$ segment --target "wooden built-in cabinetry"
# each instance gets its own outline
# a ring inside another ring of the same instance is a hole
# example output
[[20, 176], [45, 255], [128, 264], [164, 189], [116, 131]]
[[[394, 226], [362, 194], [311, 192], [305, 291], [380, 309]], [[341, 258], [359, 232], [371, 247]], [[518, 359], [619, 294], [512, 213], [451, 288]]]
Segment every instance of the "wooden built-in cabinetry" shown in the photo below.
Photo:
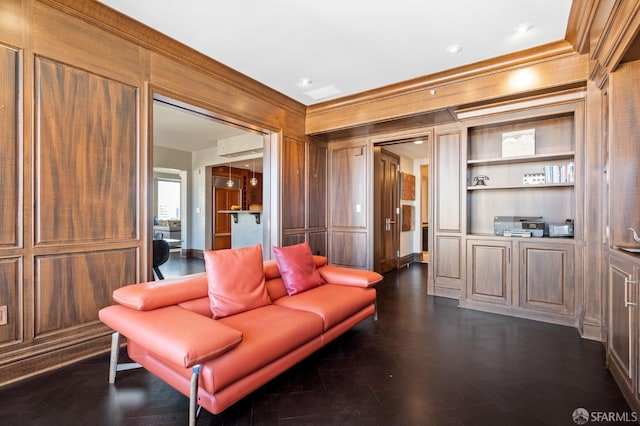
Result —
[[460, 124], [439, 126], [435, 131], [433, 155], [434, 159], [431, 169], [434, 174], [434, 206], [435, 212], [434, 246], [431, 252], [432, 259], [434, 282], [433, 294], [446, 297], [459, 298], [464, 280], [464, 244], [463, 237], [464, 229], [463, 202], [461, 189], [461, 173], [464, 143]]
[[[462, 192], [466, 193], [464, 204], [466, 222], [462, 226], [466, 243], [465, 259], [466, 273], [460, 299], [461, 306], [568, 325], [578, 325], [580, 302], [577, 297], [581, 286], [580, 277], [581, 258], [577, 253], [576, 245], [580, 246], [582, 217], [581, 177], [584, 116], [583, 92], [576, 92], [565, 96], [551, 96], [534, 108], [521, 108], [516, 104], [499, 114], [479, 115], [463, 121], [464, 148], [461, 163], [467, 166], [462, 172]], [[563, 223], [569, 218], [576, 224], [574, 238], [549, 238], [545, 230], [544, 237], [523, 238], [494, 235], [494, 220], [495, 216], [530, 217], [546, 223]], [[535, 152], [519, 156], [502, 156], [503, 134], [528, 130], [535, 130]], [[562, 181], [533, 184], [524, 183], [523, 176], [527, 174], [544, 173], [545, 166], [561, 166], [569, 163], [573, 174]], [[488, 177], [484, 185], [476, 185], [475, 177], [481, 175]], [[455, 180], [457, 171], [452, 164], [442, 170], [452, 170], [450, 179]], [[459, 250], [454, 248], [451, 252], [456, 257]], [[450, 217], [451, 228], [457, 224]], [[446, 185], [439, 185], [438, 190], [443, 191]]]
[[311, 247], [312, 253], [319, 255], [327, 255], [327, 226], [326, 222], [327, 214], [326, 202], [327, 192], [327, 149], [324, 143], [312, 140], [302, 141], [291, 138], [285, 138], [282, 151], [282, 245], [287, 246], [307, 241]]
[[636, 412], [640, 410], [640, 317], [639, 313], [640, 295], [639, 285], [640, 279], [640, 257], [625, 254], [611, 249], [609, 257], [608, 290], [608, 311], [607, 362], [610, 370], [614, 376], [627, 400]]

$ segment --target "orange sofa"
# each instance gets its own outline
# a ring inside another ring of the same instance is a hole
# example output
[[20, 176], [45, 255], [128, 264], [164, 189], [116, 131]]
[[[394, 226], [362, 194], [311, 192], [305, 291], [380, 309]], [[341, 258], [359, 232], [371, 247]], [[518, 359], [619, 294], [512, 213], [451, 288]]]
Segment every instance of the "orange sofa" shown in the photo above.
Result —
[[312, 256], [316, 269], [326, 283], [313, 289], [289, 296], [275, 260], [263, 261], [265, 283], [271, 304], [213, 320], [208, 294], [207, 273], [200, 273], [159, 281], [129, 285], [115, 290], [113, 297], [117, 304], [103, 308], [99, 313], [100, 319], [114, 330], [111, 352], [110, 383], [115, 381], [116, 372], [132, 367], [117, 363], [120, 335], [127, 337], [128, 356], [190, 399], [189, 423], [195, 425], [197, 405], [216, 415], [365, 319], [375, 314], [376, 291], [372, 287], [383, 279], [375, 272], [328, 265], [326, 257]]

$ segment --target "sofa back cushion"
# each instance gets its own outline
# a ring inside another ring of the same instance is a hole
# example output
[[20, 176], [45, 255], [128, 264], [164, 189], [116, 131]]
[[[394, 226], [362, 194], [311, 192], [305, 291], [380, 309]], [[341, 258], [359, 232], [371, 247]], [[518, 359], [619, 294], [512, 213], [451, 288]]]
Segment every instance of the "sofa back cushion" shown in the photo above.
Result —
[[293, 295], [322, 285], [325, 282], [316, 269], [315, 261], [308, 242], [298, 244], [284, 247], [272, 247], [280, 273], [288, 294]]
[[260, 244], [250, 247], [210, 251], [204, 251], [206, 272], [208, 280], [208, 289], [211, 311], [213, 318], [221, 318], [272, 303], [266, 290], [262, 256], [262, 248]]

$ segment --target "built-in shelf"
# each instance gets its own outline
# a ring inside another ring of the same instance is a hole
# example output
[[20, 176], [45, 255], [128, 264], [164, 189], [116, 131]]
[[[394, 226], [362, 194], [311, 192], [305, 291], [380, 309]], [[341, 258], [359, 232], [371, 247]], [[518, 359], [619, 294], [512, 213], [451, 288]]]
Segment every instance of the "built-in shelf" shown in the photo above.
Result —
[[504, 158], [472, 159], [466, 163], [470, 166], [497, 165], [502, 164], [511, 164], [526, 163], [547, 161], [568, 160], [574, 160], [575, 152], [571, 151], [569, 152], [563, 152], [547, 154], [537, 154], [532, 156], [510, 157]]
[[466, 190], [496, 190], [519, 189], [539, 189], [550, 188], [567, 187], [571, 187], [575, 186], [575, 183], [572, 182], [568, 183], [539, 184], [521, 185], [512, 185], [490, 186], [480, 186], [482, 185], [474, 186], [468, 186]]
[[238, 214], [250, 214], [254, 216], [256, 221], [256, 224], [260, 224], [262, 211], [252, 210], [219, 210], [218, 213], [224, 213], [229, 214], [232, 216], [234, 223], [238, 224]]

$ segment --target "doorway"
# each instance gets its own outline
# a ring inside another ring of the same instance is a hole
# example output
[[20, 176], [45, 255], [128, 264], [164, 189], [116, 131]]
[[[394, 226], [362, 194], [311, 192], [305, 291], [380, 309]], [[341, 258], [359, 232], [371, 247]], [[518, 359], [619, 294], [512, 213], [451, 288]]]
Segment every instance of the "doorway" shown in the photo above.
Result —
[[414, 262], [428, 263], [430, 239], [428, 226], [430, 216], [429, 165], [432, 154], [431, 139], [432, 130], [412, 131], [401, 132], [373, 141], [374, 164], [373, 195], [374, 207], [372, 232], [373, 236], [373, 268], [381, 274], [408, 265]]
[[[274, 160], [278, 156], [279, 131], [235, 120], [213, 111], [206, 105], [195, 105], [176, 99], [175, 94], [168, 98], [159, 88], [152, 88], [150, 104], [150, 134], [152, 166], [154, 170], [176, 170], [185, 171], [182, 189], [180, 210], [182, 257], [203, 258], [205, 250], [215, 249], [214, 227], [216, 223], [212, 206], [216, 197], [212, 190], [214, 177], [211, 170], [221, 164], [244, 170], [246, 180], [252, 182], [256, 176], [260, 177], [260, 184], [252, 188], [260, 191], [262, 220], [271, 226], [263, 228], [263, 251], [267, 257], [272, 244], [279, 244], [280, 227], [278, 209], [280, 194], [272, 193], [271, 188], [278, 188], [279, 178]], [[233, 139], [234, 145], [242, 144], [248, 139], [257, 139], [259, 143], [259, 152], [254, 148], [221, 153], [216, 143], [225, 139]], [[228, 205], [237, 205], [245, 194], [256, 195], [246, 191], [236, 193], [237, 197], [229, 201]], [[153, 191], [148, 191], [148, 206], [153, 209], [158, 195]], [[150, 238], [153, 233], [151, 215], [155, 211], [150, 209], [149, 223], [152, 232], [148, 233], [149, 259], [152, 259]]]

